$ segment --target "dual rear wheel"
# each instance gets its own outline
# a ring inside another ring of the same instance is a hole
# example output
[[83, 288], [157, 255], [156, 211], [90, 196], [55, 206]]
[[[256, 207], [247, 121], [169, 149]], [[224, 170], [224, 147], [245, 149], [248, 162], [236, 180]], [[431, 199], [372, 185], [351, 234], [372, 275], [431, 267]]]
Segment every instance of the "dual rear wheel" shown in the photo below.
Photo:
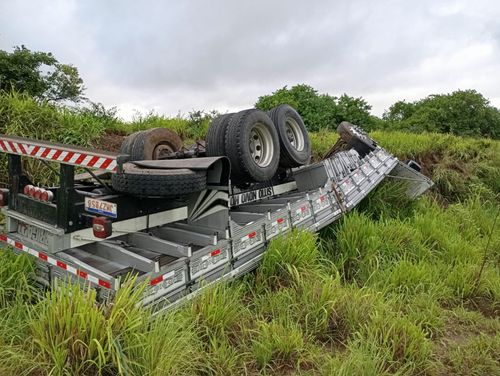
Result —
[[212, 121], [206, 138], [207, 156], [226, 156], [230, 159], [232, 171], [232, 180], [237, 184], [243, 184], [249, 181], [255, 181], [259, 182], [270, 181], [276, 174], [279, 168], [289, 168], [307, 164], [310, 159], [310, 141], [304, 124], [299, 114], [291, 107], [287, 105], [281, 105], [266, 113], [256, 109], [245, 110], [234, 114], [228, 114], [220, 116]]

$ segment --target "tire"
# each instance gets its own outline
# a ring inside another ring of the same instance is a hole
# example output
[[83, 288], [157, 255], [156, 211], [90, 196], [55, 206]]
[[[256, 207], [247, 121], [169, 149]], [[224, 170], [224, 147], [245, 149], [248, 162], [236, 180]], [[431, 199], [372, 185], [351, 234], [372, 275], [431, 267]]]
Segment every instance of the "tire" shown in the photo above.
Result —
[[125, 138], [122, 143], [120, 149], [120, 154], [130, 154], [130, 151], [131, 145], [134, 141], [137, 136], [143, 132], [139, 131], [141, 132], [136, 132], [131, 134], [126, 137]]
[[141, 168], [132, 163], [125, 163], [123, 166], [123, 172], [112, 174], [112, 183], [113, 187], [116, 191], [136, 196], [164, 196], [169, 197], [186, 195], [204, 190], [206, 187], [206, 170], [196, 171], [188, 169], [149, 169]]
[[222, 115], [212, 120], [209, 127], [205, 140], [206, 144], [206, 154], [208, 157], [219, 156], [226, 156], [225, 140], [226, 130], [229, 123], [234, 113]]
[[377, 145], [375, 141], [370, 138], [366, 132], [359, 127], [350, 123], [346, 121], [342, 121], [338, 126], [337, 131], [342, 139], [351, 147], [355, 149], [362, 157], [367, 154], [376, 149]]
[[253, 180], [259, 182], [271, 180], [276, 173], [279, 163], [280, 156], [278, 135], [273, 123], [267, 114], [259, 110], [252, 109], [239, 112], [232, 117], [226, 131], [225, 144], [226, 154], [231, 163], [231, 176], [236, 185]]
[[279, 136], [280, 146], [280, 166], [287, 168], [298, 167], [309, 163], [311, 156], [311, 145], [308, 133], [302, 119], [295, 109], [288, 105], [284, 104], [269, 111], [269, 115], [275, 126]]
[[160, 158], [161, 156], [178, 151], [182, 148], [182, 139], [174, 132], [165, 128], [154, 128], [149, 130], [137, 132], [132, 134], [125, 139], [120, 149], [120, 153], [131, 155], [130, 156], [130, 161], [141, 160], [155, 160]]

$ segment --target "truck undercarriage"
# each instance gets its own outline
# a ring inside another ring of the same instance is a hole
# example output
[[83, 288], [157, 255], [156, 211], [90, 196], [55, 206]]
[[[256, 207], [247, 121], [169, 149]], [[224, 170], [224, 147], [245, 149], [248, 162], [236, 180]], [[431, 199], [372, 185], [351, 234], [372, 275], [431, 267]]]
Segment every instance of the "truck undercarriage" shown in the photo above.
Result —
[[[387, 177], [406, 181], [408, 197], [416, 198], [432, 186], [432, 182], [420, 173], [415, 162], [404, 163], [379, 146], [359, 128], [343, 121], [338, 129], [340, 138], [323, 160], [310, 163], [309, 139], [300, 118], [287, 108], [277, 108], [267, 115], [257, 110], [246, 110], [232, 116], [224, 115], [212, 122], [206, 141], [184, 150], [178, 136], [167, 130], [144, 131], [131, 135], [124, 141], [120, 153], [104, 152], [4, 135], [0, 135], [0, 150], [8, 154], [10, 187], [1, 194], [7, 229], [0, 239], [18, 253], [27, 253], [35, 257], [37, 265], [37, 282], [47, 288], [68, 281], [96, 289], [99, 301], [110, 300], [128, 275], [136, 275], [138, 283], [147, 283], [143, 302], [159, 311], [190, 298], [206, 286], [221, 280], [236, 278], [256, 268], [263, 256], [269, 241], [296, 228], [317, 231], [337, 220], [351, 210]], [[23, 161], [26, 157], [59, 163], [59, 183], [57, 187], [36, 187], [23, 172]]]

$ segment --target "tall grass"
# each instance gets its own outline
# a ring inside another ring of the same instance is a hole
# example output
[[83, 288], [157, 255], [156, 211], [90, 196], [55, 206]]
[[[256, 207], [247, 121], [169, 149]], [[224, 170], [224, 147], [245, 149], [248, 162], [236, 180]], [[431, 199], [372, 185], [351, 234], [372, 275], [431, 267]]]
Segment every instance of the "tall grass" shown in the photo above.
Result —
[[[72, 109], [64, 107], [58, 107], [50, 103], [37, 101], [26, 95], [14, 93], [0, 95], [0, 133], [42, 140], [88, 147], [92, 147], [104, 132], [106, 128], [112, 125], [116, 121], [111, 117], [89, 109]], [[55, 182], [56, 177], [52, 170], [39, 161], [27, 157], [24, 161], [24, 167], [30, 177], [38, 183], [45, 185]], [[8, 178], [6, 167], [6, 157], [3, 153], [0, 157], [0, 182], [6, 185]]]
[[[401, 203], [390, 195], [384, 205], [382, 199], [373, 210], [351, 213], [319, 236], [299, 231], [273, 241], [260, 269], [243, 280], [211, 286], [186, 306], [152, 319], [150, 311], [135, 305], [142, 289], [124, 288], [111, 306], [97, 305], [91, 292], [63, 284], [41, 299], [34, 299], [5, 275], [0, 274], [0, 283], [5, 288], [4, 308], [0, 310], [0, 373], [35, 375], [95, 374], [152, 375], [175, 374], [195, 375], [284, 374], [297, 373], [357, 375], [460, 373], [467, 369], [494, 374], [499, 371], [497, 334], [500, 293], [498, 258], [499, 233], [493, 232], [487, 262], [478, 284], [477, 278], [488, 235], [492, 230], [495, 201], [485, 202], [478, 196], [444, 207], [429, 197], [420, 200], [403, 218], [389, 207]], [[18, 256], [6, 256], [3, 263], [6, 270], [22, 269]], [[453, 331], [461, 330], [460, 338], [466, 338], [464, 351], [458, 348]], [[383, 187], [375, 195], [383, 195], [388, 189]]]
[[208, 129], [211, 119], [218, 114], [215, 112], [206, 113], [202, 111], [194, 111], [185, 116], [178, 114], [174, 117], [163, 116], [153, 112], [145, 114], [136, 113], [131, 122], [117, 122], [106, 128], [109, 133], [116, 133], [124, 135], [139, 131], [155, 128], [167, 128], [172, 130], [178, 134], [181, 138], [187, 141], [203, 140]]
[[[439, 134], [407, 134], [399, 132], [374, 132], [373, 136], [387, 149], [400, 157], [417, 159], [436, 183], [433, 193], [414, 202], [404, 198], [405, 185], [390, 181], [380, 186], [355, 210], [317, 235], [297, 230], [272, 241], [259, 269], [242, 280], [209, 287], [183, 307], [153, 318], [149, 310], [137, 305], [143, 286], [134, 287], [133, 281], [125, 285], [111, 305], [97, 305], [92, 291], [62, 283], [45, 295], [36, 294], [31, 279], [34, 267], [28, 257], [0, 251], [0, 375], [238, 375], [276, 374], [347, 375], [498, 374], [500, 291], [500, 233], [493, 225], [499, 207], [500, 175], [499, 141], [462, 138]], [[56, 108], [15, 94], [0, 98], [0, 131], [56, 141], [90, 145], [106, 130], [123, 134], [158, 126], [174, 129], [187, 139], [202, 138], [208, 124], [208, 117], [202, 114], [171, 119], [152, 114], [136, 117], [132, 123], [124, 123], [98, 111], [78, 112]], [[338, 138], [334, 133], [323, 132], [310, 136], [317, 156], [324, 154]], [[41, 175], [38, 166], [32, 165], [34, 175]]]

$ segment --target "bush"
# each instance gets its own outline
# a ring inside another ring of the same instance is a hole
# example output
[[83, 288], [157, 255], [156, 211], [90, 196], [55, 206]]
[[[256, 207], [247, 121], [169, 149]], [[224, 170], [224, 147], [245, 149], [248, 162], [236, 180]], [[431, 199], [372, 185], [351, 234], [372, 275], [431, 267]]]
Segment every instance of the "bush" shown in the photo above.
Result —
[[363, 127], [367, 130], [371, 130], [376, 122], [374, 116], [370, 115], [371, 106], [362, 98], [354, 98], [344, 94], [338, 98], [325, 94], [319, 94], [313, 87], [303, 84], [293, 86], [289, 90], [286, 86], [277, 90], [270, 95], [266, 95], [259, 97], [255, 106], [262, 110], [267, 111], [281, 104], [288, 104], [296, 109], [303, 119], [306, 126], [309, 131], [317, 131], [327, 129], [331, 130], [336, 128], [340, 122], [346, 120]]
[[482, 95], [474, 90], [457, 90], [450, 94], [432, 95], [418, 101], [408, 103], [404, 101], [399, 101], [394, 104], [384, 113], [383, 118], [389, 122], [389, 127], [407, 130], [413, 132], [420, 132], [425, 131], [447, 133], [464, 136], [480, 136], [500, 139], [500, 110], [490, 105], [489, 101]]

